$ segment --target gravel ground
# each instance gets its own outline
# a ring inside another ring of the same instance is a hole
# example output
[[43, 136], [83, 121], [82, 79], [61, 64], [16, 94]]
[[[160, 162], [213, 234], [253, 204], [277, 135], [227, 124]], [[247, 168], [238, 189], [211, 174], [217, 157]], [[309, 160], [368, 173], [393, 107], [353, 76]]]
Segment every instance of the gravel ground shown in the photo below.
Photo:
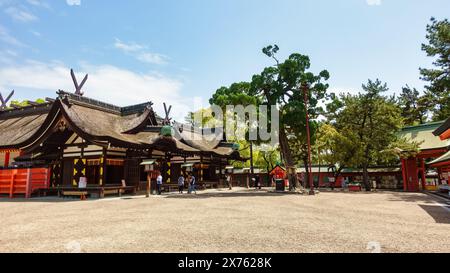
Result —
[[307, 196], [292, 194], [279, 194], [242, 189], [222, 190], [209, 190], [194, 196], [172, 194], [147, 198], [141, 196], [82, 201], [70, 201], [52, 198], [43, 199], [19, 200], [0, 199], [0, 252], [216, 252], [370, 252], [380, 247], [382, 252], [450, 252], [450, 212], [449, 205], [425, 194], [388, 192], [364, 193], [325, 192], [315, 196]]

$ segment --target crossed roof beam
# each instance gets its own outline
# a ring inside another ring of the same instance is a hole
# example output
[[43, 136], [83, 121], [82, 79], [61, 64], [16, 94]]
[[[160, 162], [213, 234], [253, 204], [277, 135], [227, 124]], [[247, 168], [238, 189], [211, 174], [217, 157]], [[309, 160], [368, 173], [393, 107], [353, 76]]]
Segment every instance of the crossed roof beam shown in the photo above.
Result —
[[0, 91], [0, 110], [4, 110], [7, 109], [7, 104], [10, 100], [14, 94], [14, 92], [16, 91], [12, 90], [9, 95], [5, 98], [3, 96]]

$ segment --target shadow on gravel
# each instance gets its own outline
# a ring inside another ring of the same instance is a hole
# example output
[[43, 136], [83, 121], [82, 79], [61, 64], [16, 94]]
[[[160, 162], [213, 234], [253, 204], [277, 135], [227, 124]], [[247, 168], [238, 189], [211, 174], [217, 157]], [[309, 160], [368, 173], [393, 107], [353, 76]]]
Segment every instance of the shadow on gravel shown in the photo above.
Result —
[[434, 204], [435, 202], [435, 200], [431, 197], [425, 194], [421, 194], [411, 193], [413, 194], [407, 193], [392, 193], [392, 195], [393, 197], [389, 199], [389, 201], [393, 201], [410, 202], [421, 202], [430, 204]]
[[230, 192], [222, 191], [220, 192], [203, 193], [195, 194], [189, 194], [185, 193], [183, 194], [173, 194], [165, 196], [165, 198], [186, 199], [194, 199], [217, 198], [223, 198], [246, 197], [258, 197], [267, 196], [265, 197], [274, 196], [280, 196], [287, 195], [289, 194], [279, 193], [275, 193], [264, 191], [257, 191], [251, 192], [247, 191], [239, 192]]
[[[80, 201], [80, 198], [69, 198], [49, 197], [34, 197], [36, 198], [31, 198], [27, 199], [23, 198], [11, 198], [13, 199], [7, 198], [0, 198], [0, 203], [60, 203], [75, 202]], [[93, 199], [88, 199], [83, 201], [83, 202], [87, 202], [99, 199], [95, 199], [91, 198]]]
[[436, 223], [445, 224], [450, 224], [450, 213], [443, 208], [439, 206], [423, 205], [419, 205], [422, 209], [428, 213], [436, 222]]

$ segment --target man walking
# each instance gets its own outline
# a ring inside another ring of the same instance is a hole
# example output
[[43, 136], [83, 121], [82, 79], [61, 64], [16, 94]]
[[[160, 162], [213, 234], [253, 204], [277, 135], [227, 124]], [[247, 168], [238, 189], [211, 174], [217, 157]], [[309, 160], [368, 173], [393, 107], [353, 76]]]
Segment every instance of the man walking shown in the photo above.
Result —
[[158, 195], [161, 195], [161, 187], [163, 183], [163, 178], [160, 172], [159, 175], [157, 177], [157, 187]]
[[197, 194], [196, 189], [196, 179], [194, 175], [191, 175], [190, 178], [189, 185], [190, 183], [189, 189], [189, 193], [195, 192], [195, 194]]
[[232, 190], [232, 185], [231, 176], [229, 173], [227, 176], [226, 174], [226, 179], [229, 190]]

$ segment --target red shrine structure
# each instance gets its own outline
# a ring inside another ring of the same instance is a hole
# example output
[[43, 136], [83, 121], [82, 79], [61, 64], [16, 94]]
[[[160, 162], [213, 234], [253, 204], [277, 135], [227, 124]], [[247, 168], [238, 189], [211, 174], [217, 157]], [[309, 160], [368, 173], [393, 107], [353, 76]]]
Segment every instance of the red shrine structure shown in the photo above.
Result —
[[450, 121], [444, 122], [441, 121], [414, 126], [406, 127], [401, 130], [400, 136], [410, 141], [413, 141], [419, 144], [419, 152], [417, 155], [401, 159], [403, 183], [404, 191], [415, 192], [426, 188], [426, 183], [427, 167], [435, 167], [446, 161], [442, 157], [446, 155], [449, 156], [450, 140], [447, 134], [447, 137], [440, 137], [439, 132], [444, 130], [440, 128], [445, 128], [445, 124], [449, 125]]
[[[429, 166], [438, 170], [438, 173], [441, 184], [442, 183], [450, 184], [450, 150], [438, 158], [429, 163]], [[446, 141], [449, 142], [450, 140], [450, 117], [448, 120], [433, 132], [434, 135], [439, 137], [442, 141]]]

